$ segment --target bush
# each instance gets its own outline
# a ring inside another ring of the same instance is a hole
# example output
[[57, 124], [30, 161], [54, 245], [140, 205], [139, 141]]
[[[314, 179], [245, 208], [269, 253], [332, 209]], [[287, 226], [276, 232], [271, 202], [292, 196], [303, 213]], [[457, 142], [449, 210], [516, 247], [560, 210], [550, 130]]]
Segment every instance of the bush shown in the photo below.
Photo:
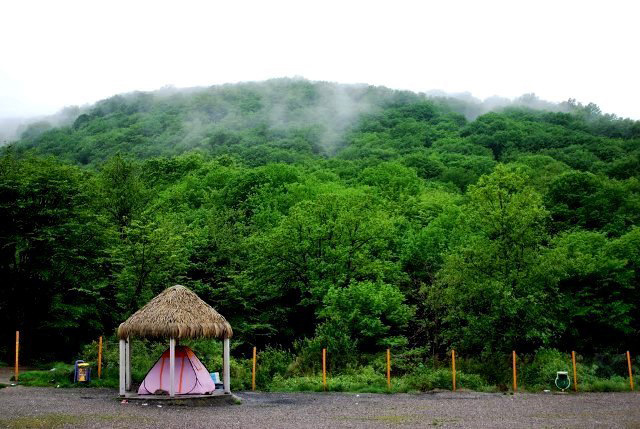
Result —
[[615, 376], [608, 379], [597, 379], [589, 380], [584, 383], [580, 383], [580, 378], [579, 381], [579, 387], [581, 391], [598, 392], [605, 392], [626, 391], [630, 389], [629, 383], [628, 379], [619, 376]]
[[74, 366], [59, 362], [58, 362], [53, 364], [51, 370], [33, 371], [28, 371], [20, 373], [19, 379], [19, 383], [27, 386], [46, 387], [54, 386], [67, 387], [73, 386]]
[[[141, 339], [131, 341], [131, 355], [130, 353], [132, 384], [140, 384], [148, 372], [168, 347], [168, 343]], [[102, 371], [102, 380], [110, 380], [109, 383], [117, 387], [119, 378], [119, 343], [117, 338], [113, 337], [103, 342]], [[80, 358], [91, 364], [93, 378], [97, 379], [98, 343], [94, 341], [83, 348]]]
[[[327, 391], [340, 392], [355, 392], [385, 393], [390, 391], [387, 388], [386, 378], [384, 374], [376, 371], [371, 367], [364, 367], [349, 373], [335, 375], [327, 378]], [[320, 392], [324, 390], [322, 384], [322, 375], [285, 378], [277, 374], [269, 385], [267, 390], [272, 391], [307, 391]], [[404, 383], [398, 382], [396, 386], [397, 391], [407, 391], [404, 388]]]
[[[424, 368], [414, 373], [403, 376], [391, 377], [391, 389], [388, 389], [385, 372], [377, 370], [371, 366], [367, 366], [341, 374], [331, 376], [327, 378], [327, 390], [337, 392], [367, 392], [372, 393], [423, 392], [438, 389], [450, 390], [452, 386], [452, 379], [450, 370], [444, 369], [438, 369], [432, 370]], [[285, 378], [277, 374], [268, 387], [268, 391], [323, 391], [321, 375]], [[474, 390], [486, 390], [491, 388], [482, 377], [476, 374], [467, 374], [457, 371], [457, 387]]]
[[[388, 390], [386, 379], [386, 352], [367, 354], [351, 354], [347, 364], [328, 367], [327, 390], [337, 392], [363, 392], [378, 393], [401, 392], [423, 392], [437, 389], [450, 390], [452, 386], [450, 363], [447, 359], [439, 360], [425, 349], [396, 350], [392, 357], [392, 387]], [[268, 347], [258, 353], [256, 381], [257, 389], [267, 391], [323, 391], [321, 373], [321, 347], [311, 339], [297, 343], [295, 353], [279, 348]], [[111, 338], [104, 344], [102, 380], [97, 379], [97, 346], [96, 342], [86, 345], [80, 358], [92, 364], [92, 379], [91, 383], [73, 384], [73, 365], [59, 362], [52, 365], [50, 370], [23, 372], [20, 376], [20, 383], [29, 386], [57, 386], [61, 387], [86, 386], [118, 388], [119, 379], [119, 351], [117, 339]], [[489, 355], [480, 358], [457, 358], [457, 388], [482, 391], [506, 390], [511, 384], [511, 356]], [[518, 381], [520, 390], [539, 391], [546, 389], [555, 390], [556, 371], [568, 371], [573, 383], [570, 354], [553, 349], [541, 349], [534, 355], [518, 355]], [[626, 371], [626, 358], [621, 354], [610, 354], [587, 359], [577, 355], [578, 386], [580, 391], [627, 391], [629, 387]], [[132, 344], [131, 362], [133, 385], [139, 384], [169, 345], [164, 341], [135, 340]], [[214, 340], [189, 340], [182, 343], [193, 350], [209, 371], [222, 372], [222, 342]], [[252, 358], [239, 359], [232, 357], [230, 363], [232, 390], [249, 390], [251, 386]], [[328, 357], [333, 356], [329, 348]]]
[[[451, 390], [452, 386], [452, 374], [450, 369], [433, 369], [423, 368], [415, 372], [406, 376], [406, 381], [410, 389], [420, 391], [429, 391], [435, 389]], [[474, 374], [467, 374], [456, 370], [456, 384], [457, 388], [475, 390], [483, 390], [489, 387], [486, 381], [480, 375]]]
[[327, 370], [339, 370], [352, 365], [356, 364], [357, 348], [357, 341], [351, 338], [348, 333], [343, 330], [334, 322], [325, 322], [317, 327], [314, 339], [305, 339], [295, 344], [296, 348], [296, 361], [294, 367], [297, 373], [301, 373], [318, 372], [321, 368], [321, 357], [323, 348], [327, 348]]
[[549, 389], [556, 390], [555, 383], [556, 373], [559, 371], [565, 371], [569, 372], [573, 384], [572, 368], [570, 356], [555, 349], [540, 349], [535, 355], [531, 363], [523, 366], [521, 371], [524, 384], [528, 390], [538, 390]]
[[292, 368], [293, 356], [290, 352], [282, 349], [267, 347], [267, 349], [259, 353], [257, 361], [256, 384], [258, 388], [263, 389], [267, 388], [268, 384], [273, 380], [275, 376], [279, 376], [283, 377], [289, 374]]

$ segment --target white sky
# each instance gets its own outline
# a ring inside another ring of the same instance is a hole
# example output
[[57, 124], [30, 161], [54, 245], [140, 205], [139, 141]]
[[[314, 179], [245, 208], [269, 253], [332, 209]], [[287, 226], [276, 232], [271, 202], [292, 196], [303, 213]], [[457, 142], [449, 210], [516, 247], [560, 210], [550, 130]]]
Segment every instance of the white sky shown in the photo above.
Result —
[[185, 87], [292, 76], [349, 83], [366, 83], [419, 91], [439, 89], [451, 92], [469, 92], [480, 98], [496, 95], [511, 97], [534, 91], [541, 98], [559, 102], [571, 97], [583, 102], [595, 102], [605, 111], [640, 120], [640, 0], [574, 1], [565, 0], [385, 1], [240, 1], [129, 1], [1, 0], [0, 5], [0, 117], [53, 113], [66, 105], [83, 104], [133, 90], [152, 90], [167, 85]]

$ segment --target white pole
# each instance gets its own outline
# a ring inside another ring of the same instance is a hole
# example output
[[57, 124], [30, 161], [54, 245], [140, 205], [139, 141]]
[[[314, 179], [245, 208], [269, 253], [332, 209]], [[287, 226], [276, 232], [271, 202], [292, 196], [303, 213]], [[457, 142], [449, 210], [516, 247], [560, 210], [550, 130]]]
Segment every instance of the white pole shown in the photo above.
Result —
[[131, 338], [127, 337], [125, 345], [126, 363], [125, 379], [126, 381], [125, 386], [126, 384], [126, 391], [130, 391], [131, 389], [131, 376], [130, 355], [130, 339]]
[[224, 393], [231, 393], [230, 386], [230, 341], [227, 337], [223, 341], [223, 375]]
[[170, 397], [174, 397], [175, 395], [175, 339], [170, 337], [170, 388], [169, 393]]
[[125, 360], [126, 356], [125, 347], [125, 340], [120, 338], [119, 345], [119, 392], [121, 396], [125, 396], [125, 368], [126, 364]]

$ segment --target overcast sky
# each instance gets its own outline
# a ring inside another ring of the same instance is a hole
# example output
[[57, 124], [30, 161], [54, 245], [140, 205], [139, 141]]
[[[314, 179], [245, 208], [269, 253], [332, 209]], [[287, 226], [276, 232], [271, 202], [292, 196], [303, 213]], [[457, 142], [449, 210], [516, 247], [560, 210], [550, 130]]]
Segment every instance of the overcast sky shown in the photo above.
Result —
[[0, 2], [0, 117], [53, 113], [62, 107], [93, 102], [115, 94], [136, 90], [152, 90], [167, 85], [185, 87], [292, 76], [346, 83], [366, 83], [416, 91], [437, 89], [453, 92], [470, 92], [479, 99], [495, 95], [514, 97], [532, 91], [545, 100], [562, 101], [571, 98], [598, 104], [604, 111], [640, 120], [640, 1], [567, 1], [563, 0], [501, 1], [362, 1], [212, 1], [63, 1], [4, 0]]

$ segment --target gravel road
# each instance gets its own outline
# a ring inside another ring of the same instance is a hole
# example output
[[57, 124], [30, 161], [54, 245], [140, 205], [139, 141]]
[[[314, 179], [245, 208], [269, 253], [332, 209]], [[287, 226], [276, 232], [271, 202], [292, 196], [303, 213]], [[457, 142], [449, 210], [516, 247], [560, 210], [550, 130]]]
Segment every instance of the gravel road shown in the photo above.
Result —
[[0, 390], [0, 427], [16, 428], [43, 427], [98, 428], [212, 428], [317, 428], [424, 427], [428, 426], [500, 428], [548, 427], [581, 428], [599, 427], [640, 428], [640, 393], [587, 393], [575, 395], [529, 394], [506, 395], [465, 392], [445, 392], [421, 394], [385, 394], [295, 393], [260, 393], [244, 392], [236, 393], [243, 401], [243, 405], [222, 405], [206, 407], [162, 406], [118, 403], [114, 389], [65, 389], [12, 387]]

